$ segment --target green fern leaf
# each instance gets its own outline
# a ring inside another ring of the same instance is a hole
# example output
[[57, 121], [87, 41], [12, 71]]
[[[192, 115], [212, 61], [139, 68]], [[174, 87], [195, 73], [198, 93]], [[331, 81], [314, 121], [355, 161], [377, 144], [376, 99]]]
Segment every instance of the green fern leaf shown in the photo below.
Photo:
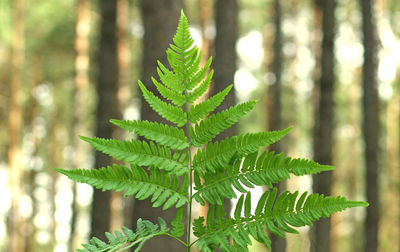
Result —
[[171, 223], [172, 227], [173, 227], [170, 234], [176, 237], [180, 237], [184, 235], [185, 226], [183, 222], [183, 207], [181, 207], [177, 209], [176, 217], [174, 219]]
[[134, 166], [130, 169], [126, 166], [113, 164], [113, 166], [103, 167], [99, 169], [90, 169], [92, 170], [79, 169], [67, 170], [57, 169], [57, 171], [67, 176], [71, 179], [75, 181], [88, 184], [104, 191], [106, 190], [125, 191], [124, 196], [134, 195], [137, 199], [142, 200], [146, 199], [153, 195], [151, 200], [155, 206], [159, 206], [163, 205], [164, 210], [169, 208], [175, 204], [177, 208], [189, 202], [188, 201], [186, 189], [187, 187], [187, 174], [185, 174], [185, 182], [182, 183], [181, 189], [178, 190], [178, 184], [171, 183], [171, 176], [173, 181], [178, 182], [178, 177], [161, 171], [161, 170], [155, 168], [151, 169], [150, 178], [143, 168]]
[[[312, 194], [305, 197], [301, 203], [297, 198], [298, 192], [293, 193], [285, 192], [276, 198], [276, 189], [275, 187], [272, 194], [270, 191], [265, 192], [261, 197], [256, 209], [257, 213], [253, 215], [250, 213], [251, 205], [251, 194], [241, 196], [235, 209], [234, 218], [214, 219], [213, 223], [208, 221], [206, 226], [202, 221], [194, 220], [194, 233], [199, 239], [196, 245], [202, 251], [213, 251], [218, 247], [224, 251], [248, 251], [248, 247], [251, 243], [249, 236], [264, 244], [271, 250], [270, 242], [264, 231], [265, 227], [271, 232], [277, 235], [284, 236], [284, 232], [297, 233], [293, 227], [299, 227], [309, 225], [313, 222], [323, 217], [328, 217], [336, 212], [342, 211], [349, 208], [369, 205], [364, 202], [354, 201], [350, 201], [343, 197], [327, 197], [317, 194]], [[233, 240], [233, 244], [227, 244], [226, 240]], [[214, 212], [214, 207], [210, 207], [210, 211]], [[218, 207], [223, 208], [223, 206]]]
[[143, 83], [139, 81], [138, 83], [141, 90], [142, 90], [143, 96], [147, 102], [148, 102], [152, 109], [157, 112], [160, 116], [172, 122], [177, 124], [178, 127], [185, 125], [187, 121], [187, 117], [186, 112], [183, 112], [182, 108], [171, 105], [164, 102], [156, 96], [151, 92], [147, 90]]
[[256, 101], [253, 101], [239, 104], [228, 109], [212, 115], [205, 119], [195, 126], [195, 129], [190, 130], [189, 133], [191, 135], [192, 143], [193, 145], [198, 147], [209, 142], [220, 133], [230, 127], [251, 110], [252, 110], [256, 103]]
[[162, 169], [177, 175], [181, 175], [188, 172], [185, 150], [181, 156], [181, 151], [178, 151], [172, 154], [170, 149], [161, 145], [157, 145], [152, 142], [148, 143], [143, 141], [134, 140], [128, 141], [121, 141], [113, 139], [91, 138], [80, 136], [81, 139], [91, 144], [96, 149], [119, 160], [139, 166], [155, 166], [160, 169]]
[[152, 78], [152, 80], [153, 84], [154, 84], [159, 92], [164, 98], [169, 100], [178, 106], [182, 106], [186, 101], [186, 97], [183, 95], [179, 93], [177, 93], [172, 90], [161, 84], [154, 78]]
[[183, 130], [172, 126], [166, 125], [161, 123], [138, 120], [131, 121], [125, 120], [121, 120], [111, 119], [110, 122], [124, 129], [130, 131], [134, 131], [138, 135], [142, 136], [148, 139], [173, 149], [182, 150], [189, 147], [188, 140], [184, 134]]
[[[125, 227], [113, 234], [106, 232], [107, 242], [94, 237], [78, 251], [120, 251], [134, 247], [138, 252], [147, 240], [157, 235], [168, 235], [184, 245], [189, 251], [194, 244], [203, 252], [219, 250], [237, 252], [247, 251], [252, 241], [251, 237], [271, 248], [271, 243], [265, 231], [281, 236], [288, 232], [296, 233], [296, 227], [311, 225], [314, 221], [350, 207], [367, 206], [366, 202], [350, 201], [343, 197], [326, 197], [316, 194], [284, 192], [278, 196], [277, 188], [272, 188], [273, 184], [289, 178], [291, 174], [299, 176], [307, 174], [313, 174], [333, 169], [333, 167], [321, 165], [307, 159], [292, 159], [273, 152], [264, 151], [259, 154], [260, 149], [279, 140], [289, 132], [290, 128], [280, 131], [242, 134], [213, 142], [216, 136], [233, 125], [255, 107], [256, 101], [251, 101], [239, 104], [217, 113], [211, 114], [222, 102], [231, 89], [232, 85], [210, 98], [197, 103], [198, 99], [208, 91], [214, 72], [210, 68], [212, 61], [211, 56], [201, 68], [202, 52], [194, 44], [187, 19], [182, 10], [176, 33], [166, 52], [169, 65], [165, 67], [159, 60], [157, 68], [158, 78], [152, 78], [152, 83], [158, 91], [160, 98], [139, 80], [138, 85], [150, 107], [162, 117], [177, 125], [171, 126], [154, 122], [142, 121], [110, 120], [116, 125], [146, 139], [146, 141], [133, 140], [125, 141], [109, 139], [81, 137], [99, 151], [130, 164], [130, 168], [123, 165], [115, 165], [92, 170], [56, 170], [74, 180], [85, 183], [104, 190], [124, 191], [124, 196], [134, 196], [137, 200], [150, 199], [153, 207], [160, 207], [165, 210], [174, 206], [177, 208], [175, 219], [171, 222], [172, 230], [167, 227], [167, 223], [159, 217], [158, 225], [139, 219], [135, 232]], [[273, 189], [267, 191], [259, 198], [256, 208], [252, 212], [250, 188], [265, 185]], [[193, 199], [203, 205], [208, 204], [209, 208], [206, 218], [202, 216], [192, 221], [192, 207]], [[225, 214], [223, 199], [237, 198], [238, 190], [240, 195], [232, 218]], [[192, 222], [194, 235], [199, 239], [191, 241], [191, 230], [186, 230], [187, 241], [181, 239], [186, 228], [190, 229]], [[188, 225], [184, 224], [183, 207], [188, 204], [189, 213], [187, 217]], [[198, 147], [196, 154], [192, 156], [192, 147]], [[195, 191], [191, 190], [193, 181]]]
[[212, 69], [208, 75], [207, 75], [206, 79], [202, 81], [200, 85], [191, 91], [187, 93], [186, 99], [189, 103], [193, 103], [199, 98], [208, 90], [209, 86], [210, 86], [214, 71]]
[[[211, 65], [212, 61], [212, 57], [210, 57], [206, 63], [200, 70], [196, 71], [191, 70], [193, 73], [188, 76], [186, 82], [185, 80], [186, 89], [190, 91], [191, 90], [197, 86], [206, 77]], [[193, 93], [200, 93], [200, 97], [206, 90], [203, 89], [206, 87], [202, 87], [201, 89], [197, 91], [193, 91]], [[212, 73], [210, 73], [210, 77], [209, 74], [207, 78], [212, 78]], [[191, 101], [193, 102], [197, 99], [192, 98]], [[201, 53], [200, 51], [199, 58], [201, 58]], [[199, 68], [197, 64], [197, 68], [196, 70]], [[209, 85], [209, 84], [210, 83], [206, 84]], [[204, 90], [204, 92], [201, 91]]]
[[261, 147], [269, 145], [279, 140], [287, 134], [292, 128], [288, 128], [281, 131], [276, 131], [244, 134], [225, 139], [220, 142], [210, 143], [206, 148], [198, 150], [193, 159], [193, 166], [196, 172], [203, 172], [207, 171], [214, 172], [220, 170], [228, 165], [233, 157], [239, 158], [255, 152]]
[[223, 198], [231, 199], [236, 197], [234, 189], [246, 194], [249, 190], [244, 187], [251, 188], [258, 186], [267, 186], [271, 188], [273, 184], [290, 178], [290, 173], [299, 176], [310, 174], [314, 174], [335, 169], [333, 166], [321, 165], [313, 161], [304, 159], [292, 159], [288, 157], [284, 158], [283, 153], [279, 154], [272, 152], [265, 151], [259, 157], [257, 152], [248, 155], [240, 159], [235, 160], [233, 164], [226, 166], [226, 169], [213, 173], [197, 173], [194, 175], [203, 178], [203, 183], [199, 182], [195, 183], [195, 190], [197, 191], [193, 196], [199, 203], [204, 204], [203, 197], [211, 204], [223, 204]]
[[170, 45], [170, 48], [167, 49], [167, 57], [170, 64], [175, 73], [183, 74], [187, 71], [185, 63], [185, 60], [191, 58], [190, 55], [193, 54], [197, 54], [196, 49], [189, 50], [193, 45], [194, 41], [190, 34], [189, 26], [186, 17], [182, 11], [181, 15], [176, 33], [174, 37], [173, 36], [173, 41], [175, 45]]
[[191, 107], [191, 108], [188, 114], [188, 117], [191, 122], [195, 123], [201, 119], [205, 118], [208, 114], [218, 107], [222, 102], [231, 89], [233, 85], [230, 85], [222, 91], [212, 97], [211, 98]]
[[135, 246], [137, 246], [134, 251], [137, 252], [142, 248], [146, 241], [153, 237], [161, 235], [165, 235], [170, 230], [166, 227], [164, 219], [158, 217], [159, 225], [151, 223], [152, 222], [146, 220], [138, 219], [137, 224], [137, 228], [136, 233], [126, 227], [122, 227], [123, 234], [116, 230], [114, 235], [107, 232], [106, 235], [108, 239], [108, 244], [95, 237], [92, 238], [89, 243], [81, 245], [86, 249], [78, 249], [77, 252], [104, 252], [121, 251], [129, 248]]
[[169, 70], [159, 61], [157, 61], [158, 65], [157, 72], [159, 76], [161, 81], [165, 86], [179, 94], [183, 92], [186, 86], [182, 85], [183, 81], [183, 76], [178, 74], [174, 74], [173, 72]]

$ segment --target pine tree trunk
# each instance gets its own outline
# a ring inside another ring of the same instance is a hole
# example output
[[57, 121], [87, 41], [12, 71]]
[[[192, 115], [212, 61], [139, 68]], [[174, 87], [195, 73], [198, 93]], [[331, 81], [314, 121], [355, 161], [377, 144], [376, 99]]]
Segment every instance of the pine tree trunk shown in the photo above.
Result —
[[[314, 136], [314, 160], [321, 164], [332, 165], [333, 134], [334, 124], [334, 115], [333, 111], [334, 103], [333, 99], [334, 93], [334, 64], [335, 60], [334, 53], [335, 23], [334, 10], [335, 12], [335, 0], [324, 0], [317, 3], [317, 8], [321, 8], [322, 12], [322, 30], [321, 57], [320, 61], [321, 71], [318, 82], [317, 88], [318, 100], [318, 104], [315, 115]], [[330, 251], [330, 218], [324, 218], [314, 224], [312, 230], [310, 250], [315, 252], [324, 251]], [[313, 176], [313, 192], [328, 195], [331, 195], [332, 176], [332, 172], [324, 172]]]
[[[82, 167], [84, 160], [84, 156], [86, 152], [86, 144], [77, 137], [77, 135], [87, 135], [88, 133], [87, 125], [85, 124], [87, 115], [86, 115], [88, 107], [85, 105], [88, 97], [89, 79], [89, 65], [90, 61], [89, 52], [90, 19], [90, 0], [79, 0], [77, 4], [76, 23], [75, 48], [76, 55], [75, 62], [75, 89], [73, 90], [74, 104], [74, 114], [71, 123], [70, 139], [71, 143], [74, 147], [74, 158], [72, 162], [73, 169], [74, 168]], [[71, 224], [70, 239], [68, 244], [69, 248], [69, 251], [75, 251], [79, 244], [77, 244], [77, 233], [76, 226], [78, 215], [78, 204], [76, 199], [77, 193], [77, 184], [74, 182], [72, 190], [73, 195], [72, 210]]]
[[[282, 62], [282, 48], [281, 13], [281, 4], [279, 0], [273, 0], [273, 13], [274, 25], [275, 29], [274, 31], [273, 54], [273, 58], [271, 67], [275, 77], [275, 82], [268, 89], [268, 106], [267, 110], [269, 115], [268, 118], [268, 130], [282, 130], [281, 102], [281, 84]], [[277, 252], [284, 252], [286, 249], [286, 239], [272, 234], [271, 237], [271, 243], [272, 251]], [[280, 154], [281, 150], [281, 146], [280, 141], [270, 146], [270, 150]], [[277, 185], [280, 193], [286, 190], [286, 182], [282, 181]]]
[[[179, 21], [180, 11], [183, 7], [183, 2], [180, 0], [141, 0], [140, 5], [144, 29], [143, 45], [142, 72], [141, 81], [146, 85], [147, 89], [151, 91], [155, 94], [159, 94], [151, 81], [151, 77], [158, 77], [156, 69], [157, 65], [157, 60], [160, 60], [165, 66], [169, 66], [166, 55], [166, 51], [174, 35]], [[157, 223], [157, 218], [161, 217], [169, 223], [175, 218], [176, 209], [173, 208], [163, 211], [159, 208], [153, 208], [149, 199], [145, 200], [134, 200], [133, 207], [132, 224], [134, 229], [136, 229], [136, 221], [140, 218]], [[186, 251], [185, 247], [171, 237], [164, 236], [160, 236], [146, 242], [142, 250], [143, 252], [162, 251]], [[143, 120], [165, 122], [157, 113], [152, 110], [142, 96], [141, 119]]]
[[8, 154], [9, 172], [11, 196], [12, 196], [9, 220], [9, 246], [8, 251], [15, 252], [20, 252], [25, 250], [25, 240], [23, 227], [24, 223], [24, 219], [19, 213], [19, 201], [23, 195], [22, 186], [22, 177], [23, 175], [21, 159], [22, 160], [21, 154], [22, 128], [22, 98], [23, 92], [22, 81], [24, 57], [24, 43], [25, 39], [24, 32], [24, 0], [14, 0], [12, 10], [13, 28], [12, 55], [10, 99], [10, 107], [8, 125]]
[[[99, 66], [98, 79], [98, 85], [96, 89], [98, 97], [96, 127], [95, 136], [105, 138], [111, 138], [113, 130], [109, 121], [110, 118], [118, 118], [117, 113], [118, 104], [117, 97], [117, 83], [118, 75], [117, 52], [117, 38], [116, 34], [117, 28], [116, 22], [117, 4], [117, 0], [106, 0], [108, 1], [99, 0], [101, 16], [100, 45], [98, 53]], [[91, 232], [90, 236], [105, 238], [104, 232], [109, 231], [110, 227], [110, 201], [111, 195], [110, 191], [103, 192], [100, 190], [95, 189], [93, 194]], [[112, 164], [112, 159], [108, 156], [100, 152], [96, 151], [95, 158], [95, 167], [98, 168]]]
[[[217, 0], [215, 3], [215, 13], [216, 35], [214, 45], [215, 43], [214, 74], [214, 82], [213, 89], [210, 95], [216, 94], [224, 89], [229, 85], [234, 83], [234, 75], [237, 68], [236, 63], [237, 59], [235, 46], [238, 35], [238, 0]], [[215, 111], [220, 111], [226, 109], [236, 104], [236, 98], [235, 91], [233, 88], [230, 93], [226, 97], [224, 101]], [[233, 125], [232, 127], [226, 130], [217, 136], [216, 140], [221, 140], [229, 136], [234, 136], [237, 132], [237, 125]]]
[[364, 55], [364, 60], [362, 74], [363, 100], [362, 104], [363, 112], [363, 133], [365, 145], [364, 153], [366, 165], [366, 191], [367, 201], [370, 204], [367, 210], [365, 225], [365, 244], [364, 251], [369, 252], [373, 252], [377, 251], [378, 243], [379, 202], [378, 171], [378, 161], [379, 147], [378, 142], [380, 128], [379, 115], [379, 103], [377, 85], [378, 85], [377, 76], [377, 36], [374, 6], [374, 1], [370, 0], [360, 0], [362, 16], [362, 24]]
[[[229, 85], [234, 83], [234, 75], [237, 68], [236, 64], [237, 58], [235, 45], [238, 37], [238, 0], [216, 0], [214, 9], [216, 29], [215, 46], [214, 71], [214, 81], [210, 95], [216, 94], [224, 89]], [[226, 97], [224, 101], [215, 111], [216, 112], [226, 109], [236, 104], [236, 98], [235, 91], [233, 88]], [[225, 138], [236, 135], [238, 130], [237, 123], [230, 128], [218, 135], [215, 139], [216, 141], [220, 141]], [[231, 204], [230, 200], [224, 200], [225, 212], [230, 214]]]

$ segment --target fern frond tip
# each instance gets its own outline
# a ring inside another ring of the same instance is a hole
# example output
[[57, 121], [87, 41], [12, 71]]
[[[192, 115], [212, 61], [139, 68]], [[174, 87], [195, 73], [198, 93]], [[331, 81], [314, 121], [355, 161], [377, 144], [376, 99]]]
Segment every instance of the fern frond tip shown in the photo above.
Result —
[[84, 141], [90, 143], [92, 139], [92, 138], [85, 136], [78, 135], [79, 138]]

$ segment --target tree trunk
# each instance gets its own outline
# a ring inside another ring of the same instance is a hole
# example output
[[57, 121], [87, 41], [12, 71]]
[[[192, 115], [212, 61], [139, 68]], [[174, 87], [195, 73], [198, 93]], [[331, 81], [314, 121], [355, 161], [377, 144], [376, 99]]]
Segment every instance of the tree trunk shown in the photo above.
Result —
[[[269, 115], [268, 118], [268, 130], [282, 130], [281, 101], [281, 84], [282, 62], [282, 49], [281, 12], [281, 4], [279, 0], [274, 0], [273, 3], [274, 35], [273, 50], [273, 58], [271, 66], [272, 70], [275, 77], [275, 82], [268, 89], [268, 106], [267, 110]], [[271, 243], [272, 251], [277, 252], [284, 252], [286, 249], [286, 239], [280, 237], [273, 234], [271, 234]], [[276, 153], [281, 153], [281, 144], [282, 143], [278, 142], [270, 146], [270, 150]], [[286, 190], [286, 182], [282, 181], [277, 185], [280, 193]]]
[[131, 99], [131, 92], [130, 88], [131, 84], [131, 56], [129, 31], [130, 27], [130, 4], [128, 0], [118, 0], [118, 13], [117, 17], [118, 35], [117, 37], [118, 63], [119, 76], [118, 81], [118, 99], [119, 103], [120, 111], [122, 111], [126, 108], [129, 103]]
[[[320, 61], [321, 69], [320, 75], [318, 79], [319, 85], [316, 85], [318, 97], [318, 104], [315, 115], [314, 136], [314, 160], [321, 164], [332, 165], [333, 130], [334, 128], [334, 115], [333, 111], [334, 103], [333, 99], [335, 78], [334, 77], [334, 64], [335, 60], [334, 53], [335, 25], [335, 20], [334, 13], [336, 4], [334, 0], [324, 0], [317, 3], [317, 8], [322, 8], [322, 30], [321, 57]], [[330, 251], [330, 218], [324, 218], [314, 224], [312, 228], [310, 251]], [[313, 176], [313, 191], [320, 194], [331, 195], [332, 176], [332, 172], [329, 171]]]
[[[179, 21], [180, 11], [183, 7], [183, 2], [180, 0], [155, 0], [151, 1], [145, 0], [141, 0], [140, 5], [144, 29], [143, 45], [142, 72], [141, 81], [146, 85], [147, 89], [151, 91], [155, 94], [159, 94], [151, 81], [151, 77], [158, 77], [156, 69], [157, 65], [157, 60], [160, 60], [164, 65], [168, 66], [166, 54], [166, 50], [171, 42]], [[149, 199], [141, 201], [135, 199], [133, 206], [132, 224], [134, 229], [136, 229], [136, 221], [140, 218], [157, 223], [157, 218], [161, 217], [169, 223], [175, 218], [176, 209], [173, 208], [163, 211], [159, 208], [153, 208]], [[162, 251], [186, 251], [185, 247], [171, 237], [163, 236], [148, 240], [142, 250], [143, 252]], [[165, 122], [157, 113], [152, 110], [142, 96], [141, 119], [143, 120]]]
[[363, 133], [365, 145], [364, 153], [366, 165], [366, 191], [367, 201], [371, 205], [366, 209], [367, 213], [365, 223], [365, 244], [364, 251], [369, 252], [373, 252], [377, 251], [378, 243], [379, 202], [378, 171], [378, 161], [379, 147], [378, 142], [380, 128], [379, 115], [379, 103], [377, 85], [378, 87], [377, 74], [377, 41], [374, 5], [372, 0], [360, 0], [362, 16], [362, 24], [364, 55], [364, 60], [362, 74], [363, 100], [362, 104], [363, 114]]
[[[217, 0], [215, 3], [215, 19], [216, 27], [215, 48], [214, 71], [214, 82], [213, 89], [210, 95], [216, 94], [224, 89], [229, 85], [234, 83], [234, 75], [237, 68], [236, 64], [237, 58], [235, 47], [238, 35], [238, 0]], [[230, 93], [226, 97], [224, 101], [215, 111], [220, 111], [226, 109], [236, 104], [235, 90], [233, 88]], [[229, 136], [234, 136], [237, 132], [237, 125], [233, 125], [232, 127], [226, 130], [217, 136], [216, 140], [221, 140]]]
[[25, 239], [23, 227], [24, 223], [23, 217], [19, 213], [19, 201], [23, 195], [21, 179], [23, 174], [21, 161], [22, 119], [22, 98], [23, 92], [22, 81], [24, 58], [24, 43], [25, 39], [24, 32], [24, 0], [15, 0], [13, 3], [12, 13], [13, 25], [13, 33], [12, 48], [10, 102], [10, 106], [8, 128], [8, 134], [9, 138], [8, 145], [8, 152], [9, 172], [11, 196], [12, 196], [10, 214], [9, 219], [10, 223], [9, 230], [9, 251], [14, 252], [24, 251], [25, 243]]
[[[87, 145], [76, 136], [79, 135], [87, 135], [88, 133], [87, 124], [85, 124], [87, 115], [86, 114], [88, 109], [85, 105], [88, 97], [89, 79], [89, 65], [90, 61], [89, 52], [90, 19], [91, 21], [90, 12], [90, 0], [79, 0], [77, 4], [76, 23], [75, 48], [76, 55], [75, 62], [75, 87], [73, 91], [74, 103], [74, 110], [73, 118], [71, 121], [71, 131], [69, 136], [71, 143], [74, 147], [74, 158], [71, 165], [75, 168], [82, 167], [85, 158], [86, 148]], [[78, 204], [76, 200], [77, 192], [77, 184], [73, 183], [72, 193], [73, 192], [72, 212], [70, 238], [68, 245], [69, 247], [69, 251], [75, 251], [78, 245], [77, 242], [77, 233], [76, 226], [78, 215]]]
[[[118, 75], [117, 52], [117, 38], [116, 34], [117, 28], [116, 22], [117, 4], [117, 0], [106, 0], [108, 1], [99, 0], [101, 16], [100, 47], [98, 53], [99, 66], [98, 79], [98, 85], [96, 89], [98, 97], [96, 127], [95, 136], [105, 138], [111, 138], [113, 130], [109, 121], [110, 118], [118, 118], [117, 113], [118, 104], [117, 97], [117, 83]], [[104, 232], [109, 231], [110, 227], [110, 191], [103, 192], [95, 188], [93, 196], [92, 210], [91, 231], [91, 236], [105, 238]], [[110, 165], [112, 161], [110, 157], [100, 152], [96, 151], [95, 158], [95, 167], [98, 168], [105, 166]]]
[[[237, 68], [236, 64], [237, 58], [235, 45], [238, 37], [238, 0], [217, 0], [215, 3], [215, 22], [216, 26], [215, 49], [214, 72], [214, 81], [211, 92], [209, 94], [210, 96], [219, 92], [226, 88], [229, 85], [234, 83], [234, 75]], [[236, 98], [235, 91], [233, 88], [227, 96], [226, 95], [224, 102], [214, 111], [217, 112], [226, 109], [236, 104]], [[215, 139], [216, 141], [220, 141], [225, 138], [236, 135], [238, 131], [237, 123], [230, 128], [218, 135]], [[231, 207], [231, 200], [224, 200], [225, 212], [229, 214]]]

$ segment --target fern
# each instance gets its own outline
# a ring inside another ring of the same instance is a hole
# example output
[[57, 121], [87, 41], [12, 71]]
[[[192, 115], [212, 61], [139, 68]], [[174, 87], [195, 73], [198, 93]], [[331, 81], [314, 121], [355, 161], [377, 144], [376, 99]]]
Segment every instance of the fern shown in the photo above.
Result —
[[[105, 190], [124, 191], [124, 196], [133, 196], [139, 200], [150, 198], [154, 207], [165, 209], [176, 207], [176, 215], [169, 228], [166, 222], [160, 218], [158, 225], [139, 218], [136, 232], [124, 227], [114, 235], [107, 233], [108, 242], [93, 238], [78, 251], [121, 251], [135, 246], [135, 251], [139, 251], [145, 242], [154, 236], [167, 235], [174, 238], [188, 249], [195, 245], [202, 251], [213, 251], [218, 248], [224, 251], [248, 251], [248, 247], [251, 243], [251, 237], [270, 248], [271, 242], [264, 230], [283, 237], [286, 233], [296, 233], [295, 227], [309, 225], [323, 217], [328, 217], [334, 213], [348, 208], [369, 205], [364, 202], [347, 200], [343, 197], [333, 197], [316, 194], [285, 192], [279, 195], [274, 184], [280, 181], [289, 179], [291, 175], [299, 176], [332, 170], [333, 166], [321, 165], [311, 160], [286, 158], [283, 153], [277, 153], [259, 150], [278, 141], [289, 132], [291, 128], [279, 131], [248, 133], [226, 138], [221, 141], [214, 141], [215, 137], [233, 125], [254, 108], [256, 101], [242, 103], [217, 113], [212, 113], [223, 101], [226, 96], [232, 89], [232, 85], [210, 98], [195, 104], [198, 99], [205, 93], [210, 85], [213, 74], [210, 58], [204, 66], [200, 68], [201, 54], [190, 35], [188, 22], [182, 11], [176, 34], [167, 52], [170, 69], [159, 62], [157, 68], [158, 78], [153, 77], [152, 81], [161, 96], [149, 91], [143, 83], [138, 83], [144, 97], [154, 111], [174, 125], [138, 120], [109, 120], [114, 124], [145, 139], [142, 141], [133, 139], [125, 141], [110, 139], [80, 137], [96, 149], [121, 161], [125, 164], [90, 169], [56, 170], [72, 179]], [[201, 216], [192, 222], [192, 201], [210, 205], [207, 216]], [[259, 198], [255, 211], [251, 210], [251, 188], [266, 185], [269, 189]], [[238, 198], [233, 217], [226, 216], [223, 205], [224, 199]], [[185, 225], [183, 212], [186, 205], [189, 209]], [[197, 239], [191, 240], [191, 231]], [[187, 237], [182, 239], [186, 229]], [[194, 191], [190, 188], [194, 182]]]
[[146, 220], [138, 219], [137, 224], [137, 229], [135, 233], [130, 229], [126, 227], [122, 227], [122, 233], [116, 229], [115, 236], [108, 232], [105, 233], [108, 240], [107, 243], [95, 237], [92, 238], [89, 243], [81, 245], [86, 249], [78, 249], [77, 252], [106, 252], [126, 250], [136, 245], [137, 245], [136, 249], [133, 251], [138, 252], [142, 248], [146, 241], [156, 236], [163, 235], [167, 235], [169, 230], [166, 223], [163, 219], [158, 217], [159, 225], [151, 223], [152, 222]]

